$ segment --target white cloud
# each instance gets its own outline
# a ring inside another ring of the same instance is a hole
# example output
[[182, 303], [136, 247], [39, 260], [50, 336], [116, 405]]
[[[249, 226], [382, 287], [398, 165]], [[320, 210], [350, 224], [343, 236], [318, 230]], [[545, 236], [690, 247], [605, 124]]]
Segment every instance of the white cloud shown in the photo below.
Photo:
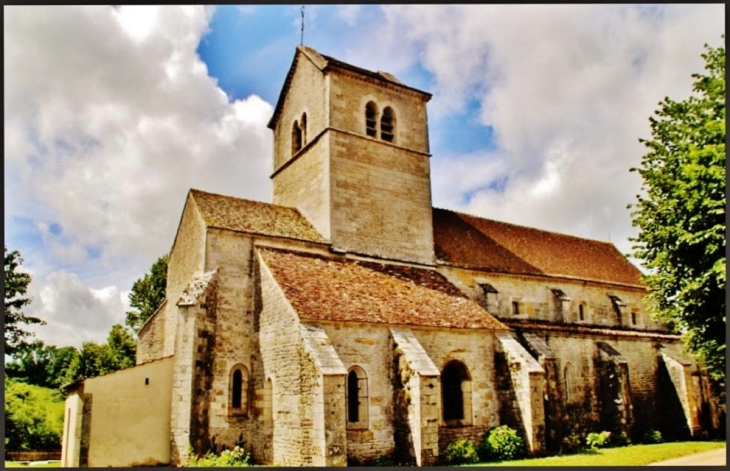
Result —
[[[49, 342], [103, 341], [111, 325], [124, 319], [126, 296], [119, 291], [144, 274], [154, 260], [170, 249], [188, 188], [193, 187], [220, 193], [264, 200], [270, 199], [269, 175], [272, 138], [266, 124], [274, 108], [255, 95], [231, 102], [195, 52], [212, 16], [213, 8], [189, 6], [89, 6], [37, 7], [11, 6], [4, 9], [6, 177], [5, 204], [6, 231], [12, 231], [14, 221], [28, 221], [37, 228], [42, 247], [32, 246], [23, 254], [36, 273], [31, 288], [38, 293], [31, 308], [50, 325], [38, 329]], [[96, 292], [90, 287], [100, 283], [108, 287]]]
[[[482, 125], [493, 127], [498, 149], [484, 156], [483, 167], [494, 167], [494, 173], [476, 172], [483, 180], [460, 187], [453, 170], [447, 169], [453, 160], [478, 165], [472, 157], [450, 157], [447, 164], [434, 155], [434, 200], [459, 201], [459, 194], [472, 196], [455, 207], [483, 216], [604, 240], [610, 238], [624, 252], [631, 250], [627, 238], [634, 233], [626, 205], [633, 202], [642, 181], [628, 169], [639, 165], [644, 150], [637, 139], [650, 136], [649, 118], [665, 95], [681, 99], [691, 93], [692, 73], [702, 72], [703, 43], [719, 44], [724, 30], [724, 5], [548, 5], [503, 6], [499, 5], [439, 6], [384, 6], [387, 32], [398, 31], [398, 40], [385, 49], [396, 55], [404, 49], [434, 75], [435, 88], [428, 112], [437, 117], [464, 110], [470, 100], [478, 100]], [[506, 177], [504, 189], [496, 189], [491, 184]], [[456, 167], [467, 179], [475, 178], [468, 170]]]
[[27, 309], [27, 313], [45, 320], [47, 324], [42, 326], [34, 326], [28, 329], [36, 333], [36, 337], [49, 345], [63, 346], [70, 345], [78, 347], [85, 341], [104, 343], [112, 324], [123, 323], [128, 305], [125, 301], [125, 293], [120, 293], [116, 287], [112, 286], [96, 289], [89, 288], [74, 274], [63, 271], [56, 271], [47, 277], [45, 281], [35, 281], [28, 287], [32, 302]]
[[355, 26], [358, 22], [364, 5], [351, 5], [343, 5], [337, 6], [337, 13], [340, 18], [349, 26]]
[[270, 198], [268, 175], [270, 169], [271, 135], [265, 124], [273, 111], [272, 106], [255, 96], [230, 102], [195, 51], [208, 25], [213, 9], [201, 7], [149, 7], [8, 7], [5, 11], [5, 120], [7, 169], [19, 176], [17, 180], [6, 181], [6, 220], [18, 217], [61, 226], [67, 247], [73, 247], [74, 253], [53, 252], [60, 261], [81, 256], [79, 250], [92, 245], [103, 249], [99, 263], [112, 263], [132, 254], [146, 263], [169, 250], [187, 189], [192, 187], [263, 200]]

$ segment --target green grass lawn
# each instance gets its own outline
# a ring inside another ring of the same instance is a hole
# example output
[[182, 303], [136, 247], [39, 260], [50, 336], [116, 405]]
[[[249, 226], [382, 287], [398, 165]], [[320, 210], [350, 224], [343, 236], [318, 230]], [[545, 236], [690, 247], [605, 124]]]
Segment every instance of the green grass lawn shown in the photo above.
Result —
[[725, 447], [727, 442], [713, 441], [711, 442], [676, 442], [647, 445], [637, 445], [625, 447], [600, 449], [579, 454], [490, 463], [482, 463], [466, 466], [641, 466], [656, 462], [710, 450]]
[[31, 464], [29, 465], [21, 464], [21, 462], [5, 461], [5, 467], [7, 468], [12, 467], [16, 468], [17, 467], [27, 468], [31, 467], [36, 468], [60, 467], [60, 462], [44, 463]]

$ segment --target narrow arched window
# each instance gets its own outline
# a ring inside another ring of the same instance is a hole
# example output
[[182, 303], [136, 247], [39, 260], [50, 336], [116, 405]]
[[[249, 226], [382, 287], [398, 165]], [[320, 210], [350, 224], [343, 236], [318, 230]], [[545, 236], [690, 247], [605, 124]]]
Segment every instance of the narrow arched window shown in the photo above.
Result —
[[443, 413], [443, 418], [445, 422], [459, 421], [469, 423], [471, 415], [471, 380], [468, 369], [465, 364], [457, 360], [452, 360], [446, 364], [441, 374], [441, 382]]
[[368, 428], [368, 388], [367, 377], [363, 369], [358, 366], [353, 366], [348, 373], [346, 381], [347, 427], [351, 429], [364, 429]]
[[366, 134], [371, 137], [377, 137], [377, 118], [378, 112], [377, 107], [375, 103], [371, 101], [367, 103], [365, 110], [365, 120]]
[[300, 125], [301, 147], [304, 147], [307, 143], [307, 118], [306, 113], [303, 113], [301, 119]]
[[383, 111], [381, 119], [381, 139], [388, 142], [393, 142], [395, 133], [395, 115], [391, 107], [386, 107]]
[[232, 407], [235, 409], [241, 409], [242, 389], [241, 391], [242, 383], [242, 375], [240, 370], [236, 370], [233, 375], [232, 396]]
[[295, 120], [292, 126], [292, 133], [291, 137], [292, 149], [292, 155], [296, 154], [302, 147], [302, 133], [298, 121]]
[[249, 388], [248, 371], [244, 365], [235, 365], [231, 371], [229, 397], [229, 413], [233, 415], [246, 415], [248, 411]]

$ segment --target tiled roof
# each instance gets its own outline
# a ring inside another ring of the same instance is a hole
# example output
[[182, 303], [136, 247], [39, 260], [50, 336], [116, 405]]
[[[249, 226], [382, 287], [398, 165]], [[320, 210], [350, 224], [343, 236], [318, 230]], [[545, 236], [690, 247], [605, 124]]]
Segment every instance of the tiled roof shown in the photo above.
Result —
[[319, 321], [342, 321], [399, 325], [506, 330], [505, 326], [465, 296], [442, 275], [433, 270], [356, 261], [328, 259], [314, 255], [269, 249], [259, 249], [260, 254], [289, 301], [302, 320]]
[[510, 327], [519, 330], [560, 332], [571, 334], [579, 334], [605, 336], [614, 336], [644, 338], [651, 338], [659, 340], [665, 340], [678, 341], [680, 336], [666, 332], [641, 331], [612, 327], [608, 327], [581, 325], [556, 324], [548, 322], [517, 320], [513, 321], [503, 321]]
[[327, 242], [297, 209], [289, 207], [210, 193], [191, 188], [190, 193], [201, 213], [203, 219], [207, 226], [241, 232], [251, 233], [317, 242]]
[[436, 258], [452, 265], [501, 273], [564, 276], [599, 281], [641, 286], [640, 271], [633, 265], [610, 243], [587, 239], [486, 219], [452, 211], [433, 208], [433, 226]]

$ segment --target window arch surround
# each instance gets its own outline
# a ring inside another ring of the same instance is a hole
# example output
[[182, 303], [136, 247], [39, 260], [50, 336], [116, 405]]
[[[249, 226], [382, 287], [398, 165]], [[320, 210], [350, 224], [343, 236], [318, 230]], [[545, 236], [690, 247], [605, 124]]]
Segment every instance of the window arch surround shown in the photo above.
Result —
[[472, 421], [472, 397], [471, 376], [467, 366], [462, 362], [458, 360], [450, 360], [444, 366], [441, 373], [442, 417], [444, 424], [448, 426], [461, 426], [470, 425]]
[[356, 365], [349, 369], [346, 381], [347, 429], [368, 429], [368, 411], [369, 407], [368, 380], [365, 371], [360, 367]]
[[243, 364], [237, 364], [231, 369], [229, 381], [229, 399], [228, 403], [229, 409], [229, 414], [234, 415], [247, 415], [249, 404], [249, 375], [248, 370]]

